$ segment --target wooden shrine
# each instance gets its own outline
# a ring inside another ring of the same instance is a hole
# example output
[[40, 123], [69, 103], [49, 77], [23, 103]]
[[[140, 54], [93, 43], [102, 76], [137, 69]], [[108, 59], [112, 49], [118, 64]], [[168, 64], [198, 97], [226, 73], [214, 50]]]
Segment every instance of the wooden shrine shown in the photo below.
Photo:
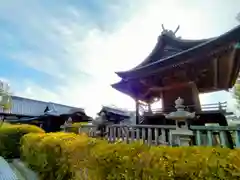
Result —
[[151, 104], [157, 98], [161, 98], [163, 110], [166, 112], [174, 111], [174, 101], [179, 97], [183, 98], [186, 106], [189, 106], [189, 110], [192, 112], [201, 112], [201, 108], [199, 98], [199, 93], [203, 93], [229, 89], [234, 85], [238, 75], [240, 66], [240, 51], [239, 47], [240, 37], [240, 26], [238, 26], [220, 36], [212, 38], [199, 40], [185, 40], [176, 36], [179, 26], [176, 31], [166, 30], [163, 26], [163, 30], [154, 48], [147, 58], [137, 66], [130, 70], [116, 73], [116, 74], [123, 79], [117, 83], [112, 85], [112, 87], [130, 96], [136, 100], [136, 116], [139, 117], [139, 101]]

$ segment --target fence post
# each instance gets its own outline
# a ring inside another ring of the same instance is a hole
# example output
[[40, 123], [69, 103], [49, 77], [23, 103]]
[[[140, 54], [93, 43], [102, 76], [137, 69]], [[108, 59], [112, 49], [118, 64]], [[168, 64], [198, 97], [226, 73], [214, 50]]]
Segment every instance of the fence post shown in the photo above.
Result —
[[238, 130], [236, 130], [235, 133], [235, 140], [236, 148], [240, 148], [240, 131]]
[[172, 132], [173, 131], [169, 130], [169, 137], [168, 142], [169, 140], [169, 145], [172, 146], [173, 144], [173, 139]]
[[145, 132], [146, 132], [144, 127], [143, 126], [142, 130], [141, 134], [142, 132], [142, 138], [144, 144], [145, 142], [146, 136]]
[[150, 146], [152, 143], [152, 128], [148, 128], [147, 131], [148, 131], [147, 144]]
[[222, 106], [221, 102], [218, 103], [219, 109], [220, 113], [222, 110]]
[[82, 133], [81, 132], [81, 125], [78, 129], [78, 134]]
[[198, 129], [196, 132], [196, 145], [200, 146], [201, 144], [201, 133]]
[[213, 144], [213, 140], [212, 137], [213, 139], [212, 132], [211, 130], [207, 130], [207, 134], [208, 146], [212, 146]]
[[226, 147], [227, 143], [226, 144], [226, 140], [225, 137], [226, 139], [225, 132], [225, 131], [220, 131], [220, 142], [223, 147]]

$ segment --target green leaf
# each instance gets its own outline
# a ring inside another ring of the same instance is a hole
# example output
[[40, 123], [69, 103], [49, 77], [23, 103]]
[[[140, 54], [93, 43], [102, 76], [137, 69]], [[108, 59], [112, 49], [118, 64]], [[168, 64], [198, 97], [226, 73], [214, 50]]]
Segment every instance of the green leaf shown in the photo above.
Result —
[[235, 85], [234, 86], [233, 93], [235, 100], [236, 98], [237, 104], [237, 108], [240, 109], [240, 83], [238, 82], [237, 81]]

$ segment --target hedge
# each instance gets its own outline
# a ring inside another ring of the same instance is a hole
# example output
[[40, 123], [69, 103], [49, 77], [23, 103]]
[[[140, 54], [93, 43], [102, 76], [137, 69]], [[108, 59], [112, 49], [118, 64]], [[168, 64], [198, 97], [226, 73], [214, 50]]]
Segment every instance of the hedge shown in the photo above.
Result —
[[77, 135], [73, 133], [68, 133], [58, 132], [60, 133], [36, 134], [29, 134], [24, 136], [21, 140], [21, 147], [22, 153], [21, 159], [27, 163], [31, 169], [39, 173], [40, 178], [44, 180], [46, 179], [51, 180], [60, 180], [71, 179], [75, 176], [75, 172], [79, 171], [79, 167], [85, 167], [81, 165], [85, 158], [89, 156], [88, 154], [94, 144], [95, 139], [91, 139], [84, 135]]
[[20, 140], [22, 136], [28, 133], [32, 132], [41, 133], [45, 133], [43, 132], [45, 131], [38, 127], [33, 125], [21, 124], [13, 125], [5, 123], [0, 127], [0, 156], [2, 156], [7, 159], [18, 158], [20, 157]]
[[77, 135], [73, 133], [51, 133], [47, 134], [27, 134], [21, 139], [22, 160], [26, 162], [32, 169], [39, 173], [41, 179], [56, 180], [74, 179], [75, 180], [83, 179], [98, 180], [111, 180], [124, 179], [131, 180], [140, 179], [144, 180], [175, 179], [184, 180], [207, 179], [240, 179], [240, 150], [233, 150], [225, 148], [199, 147], [151, 147], [138, 143], [127, 144], [120, 142], [114, 144], [110, 144], [103, 140], [99, 140], [88, 137], [84, 135]]

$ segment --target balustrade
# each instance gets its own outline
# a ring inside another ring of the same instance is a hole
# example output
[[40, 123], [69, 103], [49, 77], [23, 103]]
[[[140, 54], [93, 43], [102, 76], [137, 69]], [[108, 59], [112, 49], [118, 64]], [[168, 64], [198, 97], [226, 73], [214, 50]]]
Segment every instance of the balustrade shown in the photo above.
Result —
[[[227, 108], [227, 102], [220, 102], [218, 103], [206, 104], [202, 104], [201, 107], [201, 111], [213, 111], [226, 112]], [[155, 114], [156, 113], [167, 113], [162, 110], [164, 109], [158, 108], [154, 109], [152, 109], [151, 112], [150, 112], [146, 110], [143, 112], [146, 113], [151, 114], [151, 113]], [[186, 105], [186, 110], [188, 110], [190, 108], [194, 107], [194, 105], [188, 105], [187, 107]]]
[[[140, 141], [146, 144], [151, 145], [168, 145], [173, 146], [177, 145], [173, 136], [172, 135], [171, 131], [175, 129], [177, 126], [167, 125], [121, 125], [115, 124], [113, 125], [106, 126], [106, 130], [103, 138], [111, 142], [123, 141], [127, 143], [136, 141]], [[240, 127], [232, 126], [190, 126], [190, 128], [194, 134], [191, 145], [204, 146], [212, 146], [231, 147], [231, 144], [233, 144], [235, 148], [240, 148]], [[82, 125], [79, 129], [79, 133], [85, 133], [92, 137], [96, 137], [100, 135], [95, 125]], [[66, 132], [69, 127], [65, 127]]]

